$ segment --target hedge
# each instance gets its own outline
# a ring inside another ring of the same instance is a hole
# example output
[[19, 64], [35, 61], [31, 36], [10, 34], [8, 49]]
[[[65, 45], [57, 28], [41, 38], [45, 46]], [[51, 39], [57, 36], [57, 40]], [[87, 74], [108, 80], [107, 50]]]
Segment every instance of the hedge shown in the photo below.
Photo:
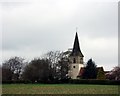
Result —
[[70, 82], [68, 83], [73, 84], [95, 84], [108, 85], [120, 85], [120, 79], [119, 81], [113, 80], [103, 80], [89, 79], [81, 79], [83, 80], [77, 79], [72, 79], [68, 81]]
[[94, 84], [107, 85], [120, 85], [120, 81], [110, 80], [100, 80], [90, 79], [92, 80], [88, 79], [81, 79], [83, 80], [77, 79], [70, 79], [72, 80], [64, 81], [65, 80], [61, 81], [60, 80], [54, 81], [50, 81], [46, 82], [40, 81], [36, 82], [28, 81], [18, 80], [20, 81], [2, 81], [3, 84], [19, 84], [20, 83], [27, 84], [31, 83], [34, 84], [38, 83], [39, 84]]
[[10, 80], [8, 81], [2, 81], [2, 84], [14, 84], [19, 83], [17, 84], [21, 83], [28, 84], [29, 83], [33, 83], [30, 81], [19, 80], [15, 81]]

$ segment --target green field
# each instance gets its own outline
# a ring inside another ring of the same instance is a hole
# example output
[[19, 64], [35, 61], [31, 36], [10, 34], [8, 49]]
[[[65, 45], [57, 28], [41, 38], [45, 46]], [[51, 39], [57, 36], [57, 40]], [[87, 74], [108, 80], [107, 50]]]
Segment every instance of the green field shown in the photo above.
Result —
[[116, 85], [87, 85], [83, 84], [85, 85], [79, 84], [3, 84], [2, 87], [2, 93], [5, 94], [118, 94], [118, 86]]

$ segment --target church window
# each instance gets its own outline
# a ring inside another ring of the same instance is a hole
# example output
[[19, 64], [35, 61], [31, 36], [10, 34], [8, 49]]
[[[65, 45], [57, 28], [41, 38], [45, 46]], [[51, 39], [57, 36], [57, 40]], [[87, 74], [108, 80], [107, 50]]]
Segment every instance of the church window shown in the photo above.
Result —
[[73, 62], [74, 63], [76, 63], [76, 59], [74, 57]]

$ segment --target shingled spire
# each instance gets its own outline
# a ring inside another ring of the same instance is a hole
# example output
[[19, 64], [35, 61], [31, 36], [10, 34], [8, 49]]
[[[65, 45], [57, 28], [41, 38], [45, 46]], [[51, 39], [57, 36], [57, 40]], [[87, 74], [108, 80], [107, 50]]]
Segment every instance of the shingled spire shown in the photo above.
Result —
[[77, 56], [84, 57], [80, 49], [78, 36], [77, 32], [76, 31], [75, 41], [74, 42], [73, 49], [71, 55], [72, 56]]

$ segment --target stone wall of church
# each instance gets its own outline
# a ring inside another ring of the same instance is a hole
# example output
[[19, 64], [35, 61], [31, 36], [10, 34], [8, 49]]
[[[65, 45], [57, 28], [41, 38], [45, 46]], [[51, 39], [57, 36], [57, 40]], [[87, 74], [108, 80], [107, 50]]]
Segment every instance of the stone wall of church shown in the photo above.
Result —
[[83, 67], [85, 66], [83, 64], [79, 64], [75, 63], [77, 64], [70, 64], [70, 68], [69, 75], [72, 79], [77, 79], [77, 77], [82, 66]]
[[77, 79], [77, 77], [80, 71], [81, 67], [84, 67], [83, 61], [83, 57], [77, 56], [70, 56], [69, 58], [70, 62], [70, 66], [69, 75], [72, 79]]

